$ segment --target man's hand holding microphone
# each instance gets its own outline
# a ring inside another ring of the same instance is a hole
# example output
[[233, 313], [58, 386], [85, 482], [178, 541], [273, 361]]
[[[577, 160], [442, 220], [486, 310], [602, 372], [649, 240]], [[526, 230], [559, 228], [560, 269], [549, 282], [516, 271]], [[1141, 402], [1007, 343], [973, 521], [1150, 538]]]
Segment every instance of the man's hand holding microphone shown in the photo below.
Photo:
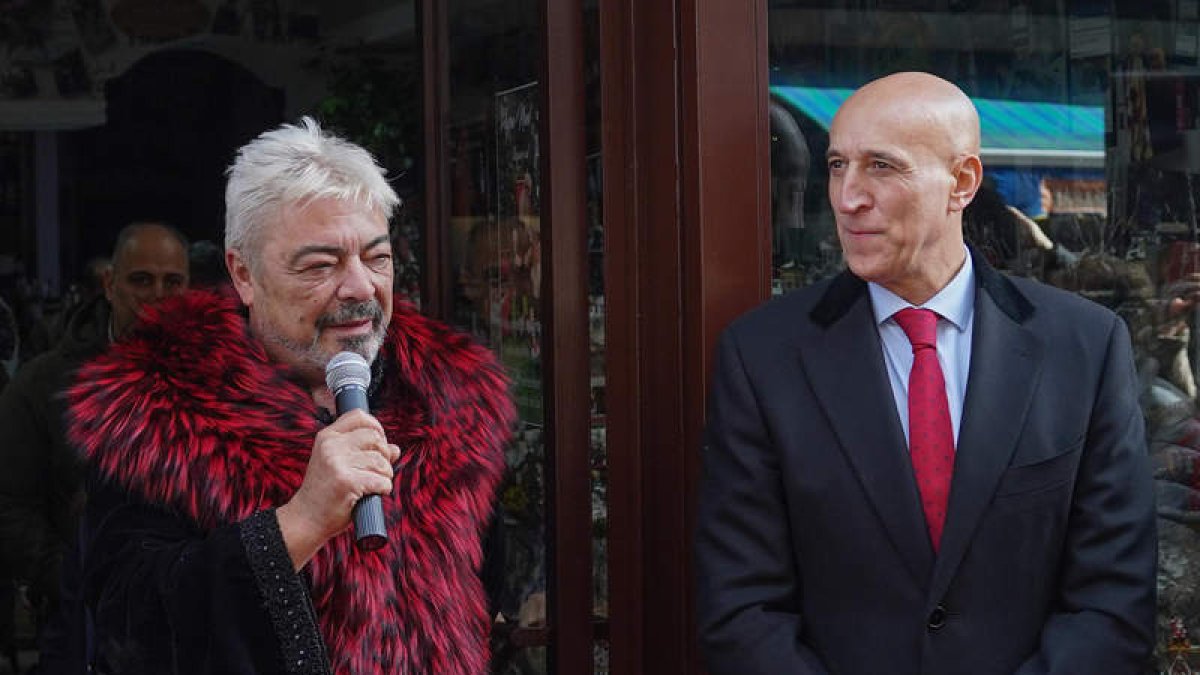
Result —
[[387, 537], [379, 495], [388, 494], [392, 490], [393, 466], [401, 456], [399, 446], [388, 442], [382, 424], [368, 413], [366, 393], [370, 377], [369, 366], [361, 356], [352, 352], [341, 352], [330, 361], [326, 369], [327, 383], [335, 398], [338, 418], [316, 435], [302, 485], [289, 502], [278, 508], [276, 514], [283, 537], [296, 570], [302, 568], [329, 539], [345, 530], [353, 519], [355, 525], [358, 548], [371, 551], [383, 545]]

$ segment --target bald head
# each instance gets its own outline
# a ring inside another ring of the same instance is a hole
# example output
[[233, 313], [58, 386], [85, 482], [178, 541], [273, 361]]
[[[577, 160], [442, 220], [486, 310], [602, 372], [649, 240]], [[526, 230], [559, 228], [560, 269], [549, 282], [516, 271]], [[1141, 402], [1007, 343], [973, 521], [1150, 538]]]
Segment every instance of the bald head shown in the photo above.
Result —
[[929, 73], [917, 72], [900, 72], [872, 81], [859, 89], [846, 101], [838, 112], [838, 116], [868, 113], [878, 118], [884, 118], [914, 129], [923, 128], [935, 132], [931, 139], [946, 142], [939, 150], [948, 157], [970, 154], [978, 155], [980, 151], [980, 124], [977, 110], [968, 96], [952, 83]]
[[115, 335], [123, 335], [135, 321], [143, 306], [187, 289], [189, 273], [186, 239], [175, 229], [162, 223], [142, 222], [126, 226], [119, 234], [113, 252], [111, 264], [104, 274], [104, 290], [112, 311], [112, 328]]
[[953, 278], [965, 259], [961, 222], [963, 209], [971, 202], [982, 178], [979, 117], [970, 99], [954, 84], [927, 73], [903, 72], [869, 82], [847, 99], [832, 120], [827, 157], [830, 175], [829, 192], [845, 257], [850, 270], [865, 280], [878, 283], [916, 305], [924, 303]]

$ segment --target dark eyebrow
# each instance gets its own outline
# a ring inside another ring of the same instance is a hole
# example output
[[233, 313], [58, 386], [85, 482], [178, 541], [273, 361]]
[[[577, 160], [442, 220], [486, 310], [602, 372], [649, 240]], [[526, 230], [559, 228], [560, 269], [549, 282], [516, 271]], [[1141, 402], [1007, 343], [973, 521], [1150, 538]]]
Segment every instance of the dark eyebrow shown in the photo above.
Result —
[[390, 236], [385, 234], [378, 237], [371, 241], [365, 246], [363, 250], [366, 251], [385, 243], [390, 243]]

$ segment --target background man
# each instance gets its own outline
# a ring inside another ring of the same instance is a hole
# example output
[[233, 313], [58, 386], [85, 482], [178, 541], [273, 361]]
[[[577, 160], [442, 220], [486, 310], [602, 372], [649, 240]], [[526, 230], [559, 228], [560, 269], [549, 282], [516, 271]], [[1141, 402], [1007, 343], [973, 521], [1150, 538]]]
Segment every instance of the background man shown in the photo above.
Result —
[[[102, 673], [416, 673], [474, 674], [486, 672], [488, 617], [478, 570], [481, 562], [480, 531], [487, 522], [514, 412], [503, 375], [489, 351], [393, 299], [393, 259], [387, 222], [399, 200], [366, 150], [322, 132], [310, 118], [263, 134], [240, 150], [230, 171], [226, 194], [226, 261], [237, 296], [198, 291], [161, 306], [134, 335], [85, 368], [71, 394], [72, 434], [91, 462], [84, 586], [96, 623], [97, 664]], [[325, 383], [325, 364], [344, 349], [373, 361], [371, 414], [358, 411], [333, 419], [334, 403]], [[349, 527], [353, 505], [366, 494], [382, 494], [390, 539], [379, 551], [359, 551]]]
[[982, 181], [978, 117], [969, 99], [952, 84], [924, 73], [899, 73], [865, 85], [845, 102], [832, 123], [828, 155], [829, 193], [849, 271], [750, 312], [728, 328], [719, 345], [705, 447], [697, 542], [700, 633], [711, 673], [955, 674], [1142, 673], [1151, 651], [1155, 604], [1155, 540], [1153, 498], [1128, 330], [1115, 314], [1070, 293], [997, 273], [963, 243], [961, 216]]
[[[188, 282], [187, 242], [176, 229], [159, 222], [136, 222], [121, 229], [114, 246], [110, 265], [104, 270], [104, 294], [77, 308], [56, 346], [23, 365], [0, 397], [0, 459], [5, 467], [0, 473], [0, 548], [9, 556], [16, 576], [27, 581], [41, 620], [57, 610], [63, 555], [74, 540], [83, 500], [81, 458], [66, 440], [65, 391], [80, 364], [105, 350], [111, 341], [127, 333], [145, 307], [186, 289]], [[48, 672], [49, 663], [61, 650], [62, 626], [54, 626], [43, 637], [43, 672]], [[69, 593], [78, 577], [67, 579]]]

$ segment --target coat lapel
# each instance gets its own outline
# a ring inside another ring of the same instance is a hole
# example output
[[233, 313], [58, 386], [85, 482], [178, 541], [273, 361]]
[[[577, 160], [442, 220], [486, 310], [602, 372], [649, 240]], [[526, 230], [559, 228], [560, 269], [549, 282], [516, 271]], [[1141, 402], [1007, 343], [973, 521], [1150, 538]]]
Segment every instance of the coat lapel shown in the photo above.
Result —
[[879, 518], [919, 586], [924, 587], [929, 579], [933, 557], [902, 430], [890, 388], [869, 297], [864, 283], [849, 274], [843, 274], [832, 283], [823, 300], [812, 312], [814, 322], [825, 329], [801, 345], [800, 358], [818, 399]]
[[976, 257], [977, 284], [970, 370], [958, 442], [946, 524], [930, 590], [931, 601], [941, 597], [962, 560], [977, 526], [992, 497], [1001, 476], [1010, 463], [1041, 372], [1043, 350], [1041, 341], [1023, 322], [1034, 310], [1012, 284]]

